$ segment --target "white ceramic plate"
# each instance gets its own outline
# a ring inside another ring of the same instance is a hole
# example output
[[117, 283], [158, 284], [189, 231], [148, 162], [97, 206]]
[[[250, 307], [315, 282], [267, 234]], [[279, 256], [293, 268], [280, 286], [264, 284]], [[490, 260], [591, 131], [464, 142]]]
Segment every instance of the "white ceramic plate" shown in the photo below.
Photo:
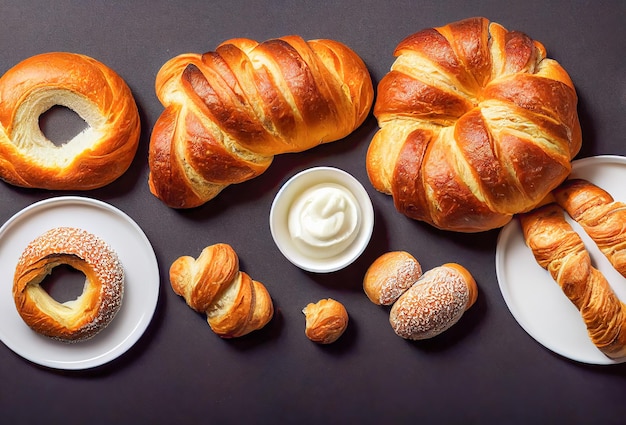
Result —
[[[626, 359], [610, 359], [598, 350], [588, 337], [586, 328], [578, 310], [563, 293], [561, 289], [547, 272], [537, 264], [531, 251], [525, 244], [519, 221], [515, 219], [502, 229], [498, 239], [496, 254], [496, 272], [501, 292], [508, 307], [514, 317], [524, 330], [542, 345], [556, 353], [572, 360], [590, 364], [609, 364], [625, 362]], [[626, 157], [616, 156], [597, 156], [574, 161], [571, 178], [583, 178], [601, 187], [610, 193], [616, 200], [626, 202]], [[591, 256], [593, 265], [603, 273], [620, 299], [626, 300], [626, 280], [611, 265], [594, 243], [578, 225], [565, 214], [567, 220], [582, 238]]]
[[[109, 204], [88, 198], [70, 196], [53, 198], [36, 203], [17, 213], [0, 228], [0, 340], [16, 353], [30, 361], [51, 368], [73, 370], [92, 368], [109, 362], [127, 351], [141, 336], [151, 320], [156, 307], [159, 291], [159, 274], [157, 261], [151, 244], [139, 226], [127, 215]], [[40, 335], [33, 331], [23, 322], [14, 305], [12, 294], [13, 271], [21, 254], [28, 243], [49, 229], [61, 226], [71, 226], [81, 228], [95, 234], [105, 241], [117, 252], [125, 271], [125, 290], [121, 309], [108, 327], [89, 340], [72, 344], [56, 341]]]

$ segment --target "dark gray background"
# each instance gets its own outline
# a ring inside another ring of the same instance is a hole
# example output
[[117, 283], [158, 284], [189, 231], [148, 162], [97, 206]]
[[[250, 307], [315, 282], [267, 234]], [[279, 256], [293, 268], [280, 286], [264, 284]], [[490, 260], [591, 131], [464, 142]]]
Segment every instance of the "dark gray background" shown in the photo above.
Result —
[[[390, 198], [371, 189], [364, 167], [366, 149], [378, 125], [372, 116], [349, 138], [302, 153], [277, 157], [268, 171], [257, 179], [225, 190], [220, 196], [199, 209], [181, 212], [166, 208], [147, 189], [147, 154], [150, 131], [162, 109], [154, 93], [154, 78], [162, 63], [180, 53], [209, 51], [230, 37], [249, 37], [260, 41], [288, 34], [340, 40], [352, 48], [367, 62], [375, 85], [390, 68], [394, 46], [412, 32], [473, 16], [484, 16], [509, 28], [522, 31], [545, 44], [549, 56], [558, 60], [570, 74], [578, 90], [584, 145], [579, 157], [606, 154], [626, 154], [625, 3], [621, 1], [407, 1], [344, 0], [340, 2], [256, 1], [40, 1], [0, 1], [0, 69], [2, 73], [23, 59], [46, 51], [69, 51], [90, 55], [115, 69], [132, 88], [142, 116], [142, 138], [135, 162], [123, 177], [103, 189], [82, 193], [25, 190], [0, 183], [0, 223], [37, 200], [74, 193], [106, 201], [126, 212], [142, 227], [155, 249], [161, 270], [160, 300], [152, 323], [140, 341], [122, 357], [94, 370], [74, 372], [55, 371], [31, 364], [0, 344], [0, 416], [3, 423], [31, 423], [45, 418], [52, 423], [375, 423], [580, 423], [615, 424], [626, 421], [624, 394], [626, 365], [592, 366], [572, 362], [548, 351], [525, 333], [510, 314], [499, 291], [494, 265], [497, 230], [475, 235], [447, 233], [404, 218], [395, 211]], [[280, 185], [299, 170], [318, 165], [339, 166], [362, 181], [374, 202], [376, 220], [372, 242], [362, 257], [348, 269], [327, 275], [313, 275], [297, 269], [284, 259], [272, 242], [267, 219], [271, 203]], [[479, 284], [479, 299], [456, 326], [434, 339], [413, 344], [396, 337], [388, 323], [388, 309], [372, 305], [363, 294], [361, 280], [369, 264], [384, 251], [404, 249], [414, 254], [426, 269], [451, 261], [459, 262], [470, 270]], [[224, 341], [212, 333], [202, 316], [193, 312], [170, 288], [166, 273], [172, 261], [180, 255], [197, 255], [204, 246], [219, 242], [231, 243], [240, 256], [242, 269], [266, 285], [274, 300], [277, 315], [265, 329], [237, 340]], [[350, 328], [336, 344], [321, 347], [305, 339], [302, 309], [307, 303], [330, 296], [344, 303], [350, 314]], [[50, 133], [67, 131], [63, 119], [49, 124]], [[4, 285], [12, 276], [12, 270], [2, 270]]]

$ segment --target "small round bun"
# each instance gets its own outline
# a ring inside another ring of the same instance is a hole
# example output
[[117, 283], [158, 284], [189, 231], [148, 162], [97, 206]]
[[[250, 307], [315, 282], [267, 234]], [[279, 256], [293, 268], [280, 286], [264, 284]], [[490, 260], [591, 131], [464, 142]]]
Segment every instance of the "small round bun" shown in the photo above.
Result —
[[316, 303], [309, 303], [303, 310], [306, 319], [305, 332], [306, 336], [312, 341], [322, 344], [329, 344], [334, 342], [343, 334], [347, 327], [348, 323], [348, 314], [343, 304], [333, 299], [328, 298], [320, 300]]
[[419, 340], [431, 338], [442, 333], [458, 322], [464, 312], [472, 306], [477, 299], [478, 289], [475, 281], [471, 274], [461, 265], [454, 263], [448, 263], [428, 271], [393, 304], [390, 313], [390, 323], [395, 333], [402, 338], [413, 340]]
[[[67, 342], [75, 342], [91, 338], [108, 326], [120, 309], [124, 291], [124, 271], [116, 253], [103, 241], [94, 235], [84, 230], [70, 227], [60, 227], [51, 229], [35, 239], [26, 248], [19, 259], [15, 272], [13, 286], [13, 295], [17, 311], [28, 326], [36, 332], [51, 338]], [[82, 293], [77, 299], [61, 303], [52, 298], [40, 285], [51, 272], [52, 268], [65, 264], [83, 273], [87, 279]]]
[[422, 274], [422, 269], [420, 264], [410, 253], [403, 251], [392, 251], [384, 254], [377, 258], [370, 266], [366, 272], [363, 282], [363, 289], [370, 300], [377, 305], [391, 305], [410, 287], [419, 279]]

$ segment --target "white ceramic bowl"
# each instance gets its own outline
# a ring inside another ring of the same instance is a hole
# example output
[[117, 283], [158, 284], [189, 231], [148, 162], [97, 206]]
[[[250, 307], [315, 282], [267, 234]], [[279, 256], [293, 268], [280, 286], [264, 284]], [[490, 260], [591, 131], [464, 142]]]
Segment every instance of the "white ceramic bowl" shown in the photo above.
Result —
[[[281, 253], [292, 263], [303, 270], [318, 273], [324, 273], [333, 272], [344, 268], [352, 263], [363, 253], [369, 242], [373, 231], [374, 221], [374, 213], [372, 203], [365, 189], [358, 180], [343, 170], [330, 167], [316, 167], [302, 171], [291, 178], [281, 187], [272, 204], [270, 212], [270, 228], [272, 236]], [[288, 223], [289, 211], [295, 199], [306, 190], [319, 184], [333, 184], [345, 187], [354, 197], [360, 211], [360, 224], [355, 239], [345, 250], [329, 258], [313, 258], [302, 253], [294, 243], [289, 232]]]

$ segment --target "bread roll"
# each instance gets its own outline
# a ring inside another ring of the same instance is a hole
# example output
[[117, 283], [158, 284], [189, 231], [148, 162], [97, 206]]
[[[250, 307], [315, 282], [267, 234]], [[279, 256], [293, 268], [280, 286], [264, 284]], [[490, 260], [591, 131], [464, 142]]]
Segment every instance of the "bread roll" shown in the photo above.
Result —
[[215, 244], [205, 248], [197, 259], [189, 256], [181, 256], [173, 262], [170, 268], [170, 280], [173, 291], [184, 298], [187, 304], [194, 310], [207, 315], [207, 321], [213, 331], [223, 338], [240, 337], [265, 326], [273, 316], [274, 310], [272, 301], [268, 291], [262, 283], [255, 281], [247, 274], [239, 270], [239, 260], [237, 255], [229, 244]]
[[477, 299], [478, 289], [475, 281], [471, 274], [463, 267], [455, 263], [448, 263], [425, 272], [420, 279], [398, 298], [391, 308], [389, 321], [395, 333], [402, 338], [413, 340], [421, 340], [431, 338], [440, 334], [458, 322], [466, 310], [470, 308]]
[[344, 305], [333, 299], [329, 298], [321, 300], [316, 303], [309, 303], [303, 310], [305, 317], [305, 334], [311, 341], [322, 344], [329, 344], [335, 342], [345, 331], [348, 325], [349, 317]]
[[377, 258], [370, 266], [366, 272], [363, 282], [363, 287], [366, 294], [373, 303], [380, 305], [391, 305], [410, 287], [421, 277], [422, 271], [420, 263], [410, 254], [404, 251], [392, 251], [384, 254]]

